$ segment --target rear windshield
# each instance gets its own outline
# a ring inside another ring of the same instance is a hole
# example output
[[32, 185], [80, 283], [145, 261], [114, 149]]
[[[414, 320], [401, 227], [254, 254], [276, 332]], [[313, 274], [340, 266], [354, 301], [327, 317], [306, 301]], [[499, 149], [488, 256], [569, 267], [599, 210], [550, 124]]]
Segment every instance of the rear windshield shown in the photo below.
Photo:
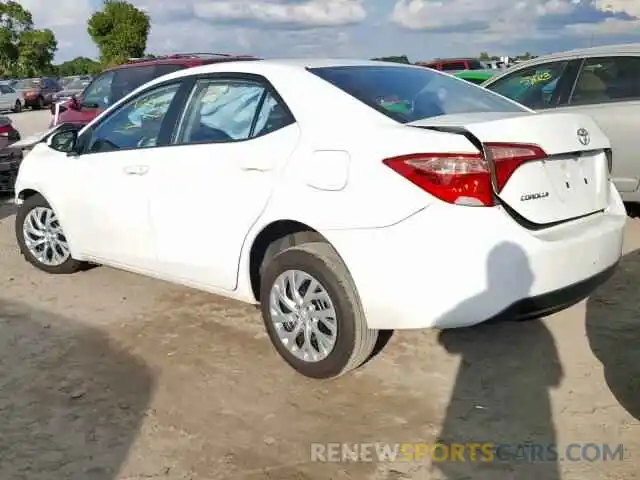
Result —
[[450, 114], [492, 112], [523, 112], [524, 108], [496, 94], [467, 82], [431, 69], [405, 66], [342, 66], [309, 69], [311, 72], [373, 108], [401, 123], [407, 123], [427, 118]]

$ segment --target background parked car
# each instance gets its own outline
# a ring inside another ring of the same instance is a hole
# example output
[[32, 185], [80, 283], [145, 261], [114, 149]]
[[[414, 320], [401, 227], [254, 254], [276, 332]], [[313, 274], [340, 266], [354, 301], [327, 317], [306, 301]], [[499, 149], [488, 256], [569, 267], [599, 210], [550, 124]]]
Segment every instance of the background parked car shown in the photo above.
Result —
[[57, 102], [69, 100], [74, 96], [79, 96], [90, 83], [90, 81], [84, 80], [78, 77], [70, 82], [66, 83], [62, 90], [53, 95], [53, 103]]
[[21, 139], [21, 137], [17, 129], [13, 125], [12, 120], [7, 116], [0, 116], [0, 151], [10, 145], [16, 142]]
[[54, 104], [51, 109], [53, 115], [51, 126], [62, 123], [86, 124], [109, 106], [148, 81], [169, 73], [187, 68], [208, 64], [240, 60], [255, 60], [253, 56], [212, 53], [185, 53], [150, 59], [137, 60], [105, 71], [96, 77], [78, 98], [72, 99], [59, 106], [59, 111], [56, 118]]
[[638, 160], [640, 121], [640, 44], [628, 44], [595, 47], [559, 53], [536, 58], [513, 67], [504, 73], [488, 80], [483, 86], [536, 110], [583, 113], [591, 116], [610, 139], [613, 150], [613, 160], [612, 179], [625, 201], [636, 204], [640, 202], [640, 164]]
[[13, 87], [15, 91], [21, 94], [23, 98], [23, 106], [37, 109], [41, 109], [52, 103], [54, 94], [62, 90], [62, 88], [58, 82], [52, 78], [45, 77], [35, 78], [20, 80]]
[[431, 62], [417, 62], [416, 65], [443, 71], [478, 70], [482, 70], [486, 67], [476, 58], [453, 58], [451, 59], [438, 59]]
[[10, 110], [16, 113], [20, 112], [23, 107], [23, 100], [21, 95], [17, 92], [8, 84], [4, 83], [0, 83], [0, 110], [7, 111], [5, 110]]
[[453, 75], [457, 77], [468, 81], [475, 84], [481, 84], [485, 82], [500, 72], [499, 70], [491, 69], [487, 69], [485, 70], [463, 70], [458, 72], [454, 72]]

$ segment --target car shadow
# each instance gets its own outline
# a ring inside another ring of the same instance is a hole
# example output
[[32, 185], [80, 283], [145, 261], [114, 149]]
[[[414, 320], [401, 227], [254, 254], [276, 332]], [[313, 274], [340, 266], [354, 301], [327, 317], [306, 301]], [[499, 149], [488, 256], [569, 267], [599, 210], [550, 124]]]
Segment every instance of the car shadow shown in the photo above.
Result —
[[72, 320], [35, 309], [17, 302], [0, 299], [0, 452], [0, 478], [40, 480], [79, 478], [90, 480], [115, 480], [144, 419], [154, 385], [151, 371], [143, 362], [111, 343], [108, 337], [98, 330]]
[[586, 315], [586, 332], [591, 350], [603, 365], [605, 378], [610, 390], [622, 407], [636, 419], [640, 420], [640, 297], [637, 292], [640, 281], [640, 249], [624, 255], [617, 271], [609, 281], [598, 289], [588, 300]]
[[15, 204], [10, 200], [12, 200], [10, 196], [4, 193], [0, 193], [0, 221], [11, 216], [15, 214], [17, 210]]
[[[504, 321], [467, 328], [444, 330], [439, 334], [439, 342], [447, 351], [460, 357], [460, 363], [451, 396], [437, 441], [451, 448], [455, 444], [481, 444], [488, 450], [476, 452], [475, 460], [470, 449], [465, 447], [465, 462], [451, 455], [442, 461], [433, 460], [432, 465], [450, 479], [466, 478], [495, 480], [521, 478], [561, 479], [557, 458], [539, 450], [554, 448], [556, 441], [549, 389], [559, 385], [563, 373], [554, 339], [542, 321], [511, 322]], [[505, 241], [494, 248], [487, 261], [487, 287], [483, 292], [465, 301], [447, 315], [456, 318], [474, 311], [483, 311], [486, 305], [501, 297], [505, 291], [522, 296], [529, 295], [534, 278], [526, 253], [517, 245]]]

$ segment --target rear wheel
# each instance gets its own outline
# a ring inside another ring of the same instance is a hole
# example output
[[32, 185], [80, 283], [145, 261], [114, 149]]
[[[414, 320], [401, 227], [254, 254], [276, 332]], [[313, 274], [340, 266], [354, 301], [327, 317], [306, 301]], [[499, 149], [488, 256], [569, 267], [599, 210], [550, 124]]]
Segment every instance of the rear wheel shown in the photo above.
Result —
[[20, 100], [16, 100], [13, 110], [14, 113], [20, 113], [22, 110], [22, 102], [21, 104]]
[[359, 366], [369, 358], [376, 344], [379, 331], [369, 329], [354, 285], [349, 273], [339, 256], [329, 244], [322, 242], [300, 244], [284, 250], [273, 257], [264, 270], [261, 280], [261, 304], [262, 314], [268, 334], [275, 348], [285, 361], [302, 375], [313, 378], [328, 378], [340, 376]]
[[82, 269], [85, 264], [72, 258], [67, 240], [55, 212], [45, 199], [39, 195], [33, 195], [25, 200], [17, 212], [15, 229], [18, 244], [21, 252], [27, 261], [39, 269], [52, 274], [70, 274]]

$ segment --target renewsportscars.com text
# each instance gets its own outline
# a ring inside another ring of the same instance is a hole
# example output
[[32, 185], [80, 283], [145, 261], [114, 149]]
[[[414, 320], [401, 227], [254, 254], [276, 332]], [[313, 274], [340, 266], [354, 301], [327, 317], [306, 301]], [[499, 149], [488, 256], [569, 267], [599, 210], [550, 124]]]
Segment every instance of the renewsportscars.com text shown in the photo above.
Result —
[[588, 443], [574, 443], [566, 445], [525, 443], [520, 444], [480, 443], [454, 443], [450, 444], [436, 443], [432, 444], [422, 443], [376, 443], [315, 443], [311, 445], [311, 460], [319, 462], [418, 462], [428, 460], [435, 462], [556, 462], [563, 461], [582, 462], [622, 461], [625, 457], [624, 446], [620, 444]]

